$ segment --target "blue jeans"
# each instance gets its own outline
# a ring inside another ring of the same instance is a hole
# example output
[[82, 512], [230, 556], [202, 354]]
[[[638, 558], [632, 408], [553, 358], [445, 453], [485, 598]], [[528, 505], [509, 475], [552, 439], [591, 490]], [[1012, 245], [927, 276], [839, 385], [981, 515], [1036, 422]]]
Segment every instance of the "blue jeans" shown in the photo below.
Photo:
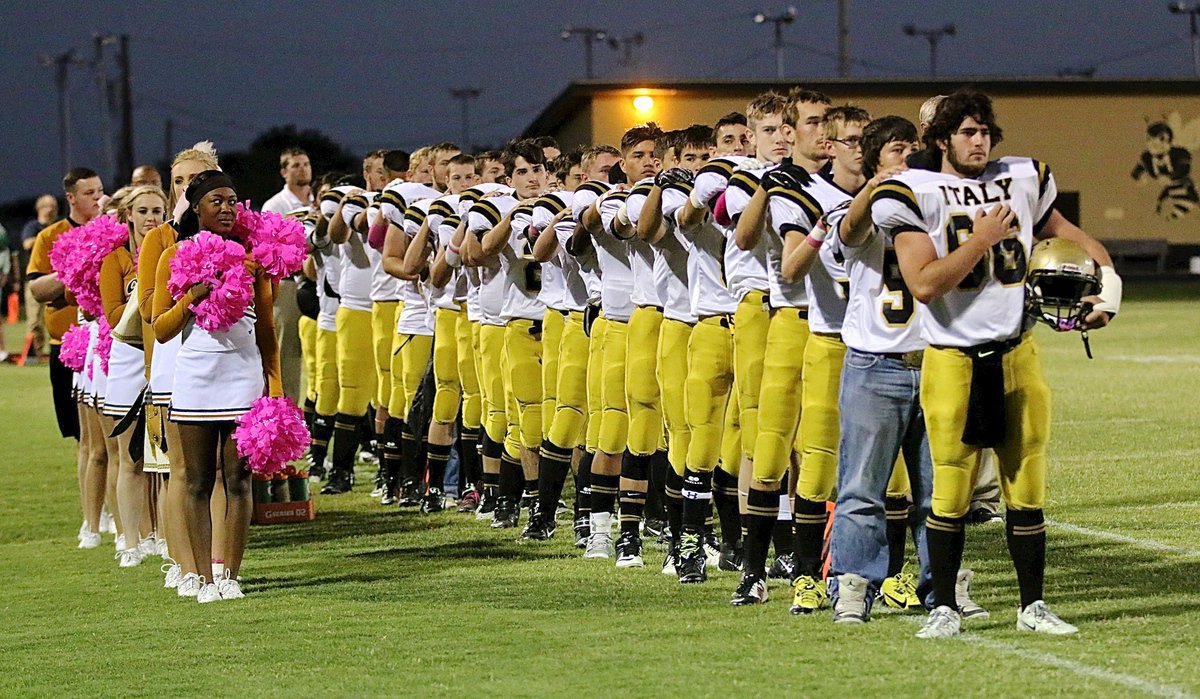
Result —
[[446, 495], [456, 499], [460, 496], [460, 488], [459, 484], [460, 474], [460, 462], [458, 448], [452, 448], [447, 463], [443, 479], [443, 488]]
[[[929, 590], [929, 563], [925, 537], [925, 522], [930, 510], [932, 483], [932, 466], [924, 419], [920, 403], [920, 369], [906, 366], [904, 361], [848, 348], [845, 356], [839, 398], [841, 436], [838, 457], [838, 492], [831, 535], [831, 595], [836, 597], [836, 575], [847, 573], [859, 574], [868, 581], [872, 592], [878, 591], [888, 572], [888, 549], [885, 504], [886, 489], [899, 452], [903, 451], [912, 489], [913, 507], [909, 520], [917, 544], [920, 573], [919, 592]], [[868, 594], [868, 605], [874, 595]]]

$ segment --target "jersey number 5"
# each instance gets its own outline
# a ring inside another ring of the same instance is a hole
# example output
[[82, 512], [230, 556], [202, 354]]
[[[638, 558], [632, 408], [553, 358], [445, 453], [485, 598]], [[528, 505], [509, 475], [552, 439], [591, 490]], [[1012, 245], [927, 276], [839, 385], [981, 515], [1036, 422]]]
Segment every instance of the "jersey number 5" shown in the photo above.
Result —
[[[960, 283], [957, 288], [964, 291], [977, 291], [986, 283], [989, 274], [1004, 286], [1020, 285], [1024, 282], [1027, 270], [1027, 259], [1024, 247], [1018, 238], [1009, 237], [995, 244]], [[968, 240], [973, 232], [973, 221], [966, 213], [953, 213], [946, 225], [946, 236], [948, 253], [952, 253]]]
[[881, 301], [881, 312], [889, 326], [902, 327], [908, 325], [914, 313], [915, 308], [914, 299], [901, 275], [897, 256], [895, 250], [890, 248], [885, 248], [882, 273], [882, 281], [886, 295]]

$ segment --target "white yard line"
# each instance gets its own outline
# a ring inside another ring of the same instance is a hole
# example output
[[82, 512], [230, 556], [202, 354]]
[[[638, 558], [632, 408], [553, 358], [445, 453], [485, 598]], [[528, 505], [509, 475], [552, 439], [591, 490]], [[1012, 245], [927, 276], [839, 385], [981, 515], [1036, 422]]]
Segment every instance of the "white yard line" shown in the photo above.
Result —
[[1148, 509], [1181, 509], [1200, 508], [1200, 501], [1187, 501], [1183, 502], [1175, 502], [1163, 503], [1147, 506], [1125, 506], [1130, 508], [1137, 507], [1148, 507]]
[[1137, 691], [1153, 696], [1186, 699], [1196, 696], [1182, 689], [1127, 674], [1093, 666], [1046, 652], [1024, 648], [1013, 643], [990, 639], [966, 632], [957, 638], [961, 641], [1023, 658], [1034, 662], [1068, 671], [1080, 676]]
[[1146, 461], [1165, 458], [1182, 458], [1200, 455], [1200, 448], [1190, 448], [1186, 449], [1163, 450], [1151, 452], [1105, 454], [1081, 456], [1077, 455], [1056, 457], [1052, 460], [1058, 462], [1079, 463], [1125, 461]]
[[1095, 529], [1058, 521], [1047, 519], [1046, 524], [1068, 532], [1129, 545], [1145, 549], [1200, 557], [1200, 549], [1196, 549], [1171, 545], [1148, 539], [1141, 539], [1109, 531]]
[[1090, 417], [1092, 418], [1068, 419], [1054, 421], [1054, 426], [1062, 426], [1088, 424], [1135, 424], [1157, 422], [1156, 418], [1141, 417], [1109, 418]]
[[1150, 364], [1169, 363], [1182, 363], [1191, 364], [1200, 363], [1200, 355], [1190, 354], [1182, 354], [1180, 355], [1111, 355], [1105, 358], [1115, 361], [1124, 361], [1136, 363]]

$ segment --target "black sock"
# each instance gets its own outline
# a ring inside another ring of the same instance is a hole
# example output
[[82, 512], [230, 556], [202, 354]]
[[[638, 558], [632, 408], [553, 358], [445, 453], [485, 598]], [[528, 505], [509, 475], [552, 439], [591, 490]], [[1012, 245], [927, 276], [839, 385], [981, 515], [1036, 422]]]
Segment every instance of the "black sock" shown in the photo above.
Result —
[[427, 449], [426, 487], [442, 490], [444, 486], [445, 471], [453, 445], [440, 445], [429, 443]]
[[481, 460], [479, 452], [479, 428], [471, 429], [465, 428], [460, 429], [459, 444], [459, 450], [461, 469], [461, 477], [464, 488], [469, 485], [477, 488], [481, 487], [482, 475]]
[[590, 476], [591, 502], [591, 513], [614, 513], [616, 499], [619, 488], [620, 475], [607, 475], [593, 472]]
[[575, 519], [589, 519], [591, 512], [591, 475], [590, 471], [594, 453], [585, 451], [580, 459], [575, 477]]
[[747, 495], [746, 531], [744, 542], [744, 569], [749, 572], [765, 575], [768, 550], [779, 512], [779, 499], [777, 491], [765, 491], [751, 487]]
[[679, 537], [682, 530], [682, 513], [683, 503], [682, 499], [683, 477], [676, 472], [674, 468], [670, 468], [667, 472], [664, 484], [665, 507], [668, 525], [671, 534], [672, 546], [677, 546], [679, 542]]
[[421, 446], [421, 441], [409, 430], [408, 425], [402, 422], [401, 443], [402, 471], [402, 483], [420, 482], [423, 471], [422, 464], [424, 463]]
[[498, 496], [507, 498], [515, 505], [520, 499], [523, 487], [523, 473], [519, 459], [511, 457], [506, 451], [502, 451], [500, 458], [500, 470]]
[[403, 421], [397, 418], [389, 417], [385, 422], [382, 446], [381, 462], [384, 469], [385, 484], [393, 495], [400, 483], [403, 464], [401, 437], [403, 430]]
[[570, 464], [572, 456], [572, 450], [556, 446], [548, 440], [543, 440], [540, 450], [538, 488], [540, 499], [540, 508], [543, 513], [555, 513], [567, 475], [570, 471]]
[[931, 513], [926, 520], [926, 538], [928, 547], [933, 589], [933, 606], [945, 606], [957, 610], [955, 587], [958, 572], [960, 568], [965, 541], [964, 518], [944, 518]]
[[305, 423], [311, 433], [313, 429], [313, 421], [316, 415], [315, 406], [315, 400], [306, 398], [303, 405], [303, 412]]
[[711, 515], [712, 509], [712, 471], [694, 471], [685, 468], [682, 491], [683, 497], [682, 528], [685, 533], [697, 534], [704, 531], [705, 523]]
[[[480, 438], [481, 453], [483, 458], [499, 460], [504, 453], [503, 446], [489, 437], [485, 430], [480, 429]], [[500, 471], [490, 473], [485, 470], [482, 474], [482, 480], [484, 484], [484, 492], [494, 498], [499, 495], [499, 487]]]
[[886, 535], [888, 546], [888, 554], [889, 562], [887, 576], [892, 577], [902, 572], [905, 556], [905, 549], [909, 508], [908, 500], [904, 497], [890, 498], [885, 499], [886, 521]]
[[353, 474], [355, 455], [359, 445], [359, 417], [338, 413], [335, 419], [333, 431], [332, 462], [332, 472], [347, 477]]
[[825, 532], [828, 521], [827, 503], [808, 500], [797, 495], [793, 501], [793, 521], [797, 575], [808, 575], [821, 580], [822, 554]]
[[645, 519], [665, 520], [664, 497], [663, 490], [665, 485], [666, 471], [670, 468], [666, 457], [667, 453], [664, 449], [651, 454], [650, 468], [648, 474], [648, 485], [646, 497]]
[[648, 478], [651, 459], [651, 455], [635, 455], [627, 451], [623, 454], [621, 480], [632, 481], [633, 486], [620, 491], [620, 528], [622, 533], [638, 534], [643, 516], [646, 502], [646, 493], [637, 487], [638, 483], [648, 488]]
[[312, 440], [310, 451], [315, 467], [324, 468], [328, 453], [329, 443], [333, 433], [335, 416], [314, 414], [312, 430]]
[[[540, 499], [539, 480], [535, 478], [536, 479], [525, 479], [523, 482], [522, 498], [529, 498], [536, 501]], [[556, 510], [557, 503], [556, 501], [553, 506]]]
[[1006, 535], [1009, 551], [1016, 569], [1022, 608], [1026, 607], [1036, 601], [1044, 599], [1044, 582], [1046, 539], [1046, 527], [1043, 510], [1020, 511], [1009, 508], [1006, 512]]
[[377, 444], [377, 437], [375, 432], [374, 411], [371, 407], [367, 411], [362, 417], [360, 423], [360, 448], [375, 453]]
[[717, 513], [721, 531], [721, 542], [726, 545], [733, 546], [741, 539], [741, 521], [738, 505], [738, 486], [736, 477], [718, 468], [713, 475], [713, 503]]

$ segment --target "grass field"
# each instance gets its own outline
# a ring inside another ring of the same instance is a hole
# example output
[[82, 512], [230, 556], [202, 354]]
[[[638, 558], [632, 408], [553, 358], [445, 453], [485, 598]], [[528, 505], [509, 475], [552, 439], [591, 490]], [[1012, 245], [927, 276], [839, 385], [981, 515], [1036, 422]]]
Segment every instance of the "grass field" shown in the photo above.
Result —
[[715, 574], [705, 586], [682, 587], [652, 566], [631, 572], [580, 559], [565, 536], [547, 545], [524, 545], [451, 512], [432, 517], [381, 509], [367, 497], [368, 476], [352, 495], [319, 499], [317, 522], [253, 529], [243, 574], [247, 599], [202, 607], [162, 589], [157, 564], [120, 571], [112, 557], [111, 538], [98, 550], [75, 550], [79, 518], [72, 446], [55, 437], [45, 368], [0, 367], [0, 625], [0, 695], [415, 696], [638, 695], [696, 696], [769, 693], [778, 696], [1200, 696], [1200, 328], [1196, 310], [1200, 284], [1128, 283], [1122, 318], [1091, 338], [1096, 359], [1088, 362], [1077, 337], [1038, 331], [1056, 401], [1047, 515], [1051, 520], [1047, 595], [1057, 613], [1082, 628], [1077, 637], [1049, 638], [1015, 631], [1016, 587], [1001, 528], [969, 529], [967, 559], [976, 572], [975, 598], [993, 612], [991, 620], [967, 624], [959, 640], [928, 642], [913, 638], [920, 616], [883, 616], [860, 628], [834, 627], [827, 612], [808, 619], [788, 615], [786, 587], [773, 587], [774, 601], [762, 607], [735, 609], [726, 604], [737, 579]]

